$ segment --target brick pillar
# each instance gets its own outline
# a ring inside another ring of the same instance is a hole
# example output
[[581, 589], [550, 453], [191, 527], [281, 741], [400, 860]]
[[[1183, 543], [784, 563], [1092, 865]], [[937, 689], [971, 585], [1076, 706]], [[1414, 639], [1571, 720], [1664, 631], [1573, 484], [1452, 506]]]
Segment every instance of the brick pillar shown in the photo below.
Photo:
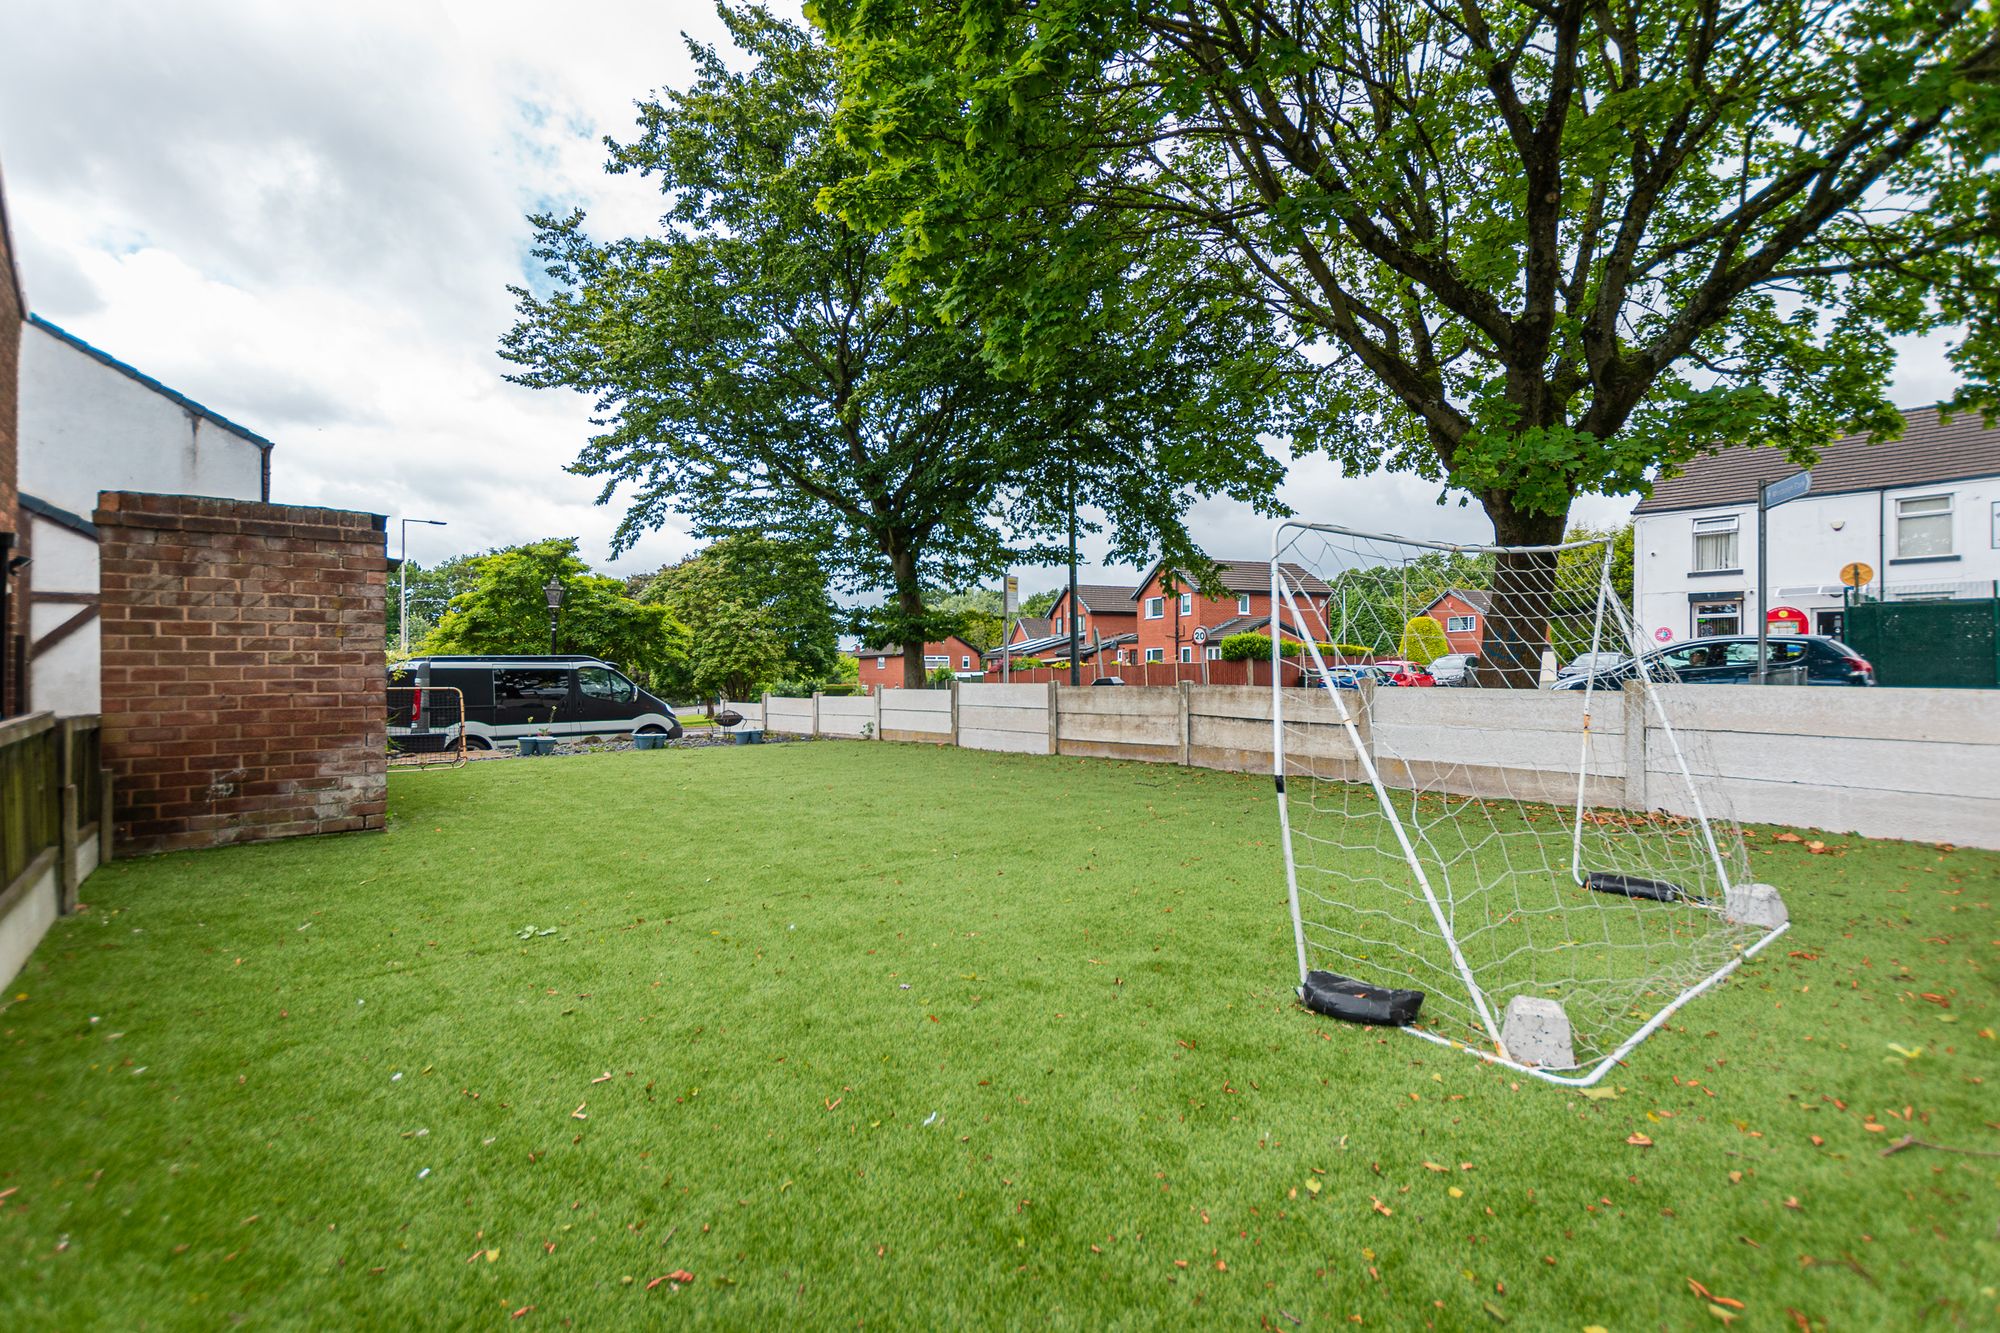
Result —
[[100, 495], [103, 754], [115, 776], [117, 849], [123, 855], [308, 834], [382, 828], [386, 790], [385, 518], [364, 513], [200, 497], [108, 492]]

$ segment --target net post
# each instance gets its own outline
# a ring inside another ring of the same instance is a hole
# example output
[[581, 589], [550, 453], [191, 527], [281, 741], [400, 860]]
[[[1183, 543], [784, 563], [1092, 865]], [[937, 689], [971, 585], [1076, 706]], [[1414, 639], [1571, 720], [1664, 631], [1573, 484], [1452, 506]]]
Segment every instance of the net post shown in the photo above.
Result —
[[[1452, 926], [1414, 849], [1402, 819], [1389, 798], [1374, 759], [1372, 723], [1369, 742], [1364, 743], [1352, 715], [1334, 684], [1316, 643], [1307, 638], [1303, 647], [1312, 659], [1323, 688], [1331, 696], [1357, 756], [1370, 783], [1449, 952], [1455, 968], [1485, 1032], [1499, 1054], [1507, 1055], [1500, 1029], [1454, 933]], [[1288, 586], [1277, 575], [1277, 561], [1273, 556], [1274, 589], [1281, 590], [1297, 621], [1304, 623]], [[1296, 904], [1296, 875], [1290, 871], [1289, 824], [1287, 820], [1287, 856], [1294, 900]]]
[[1573, 881], [1580, 887], [1586, 882], [1582, 866], [1582, 837], [1585, 794], [1589, 771], [1592, 707], [1594, 699], [1595, 655], [1602, 640], [1603, 620], [1606, 597], [1610, 589], [1610, 578], [1615, 542], [1608, 538], [1604, 543], [1604, 554], [1600, 569], [1593, 616], [1593, 628], [1589, 649], [1592, 659], [1586, 670], [1576, 797], [1574, 812], [1571, 873]]
[[1300, 990], [1302, 995], [1307, 981], [1308, 965], [1294, 851], [1286, 796], [1282, 738], [1283, 717], [1278, 624], [1278, 598], [1281, 580], [1280, 557], [1285, 523], [1274, 524], [1270, 562], [1272, 651], [1271, 713], [1273, 734], [1272, 761], [1288, 889], [1288, 899], [1293, 927]]

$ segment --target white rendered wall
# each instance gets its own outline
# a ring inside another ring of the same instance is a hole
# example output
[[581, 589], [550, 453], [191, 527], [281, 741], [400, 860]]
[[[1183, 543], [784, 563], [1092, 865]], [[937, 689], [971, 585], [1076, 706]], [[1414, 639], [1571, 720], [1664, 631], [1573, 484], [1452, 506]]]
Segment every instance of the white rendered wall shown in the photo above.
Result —
[[[95, 616], [33, 661], [30, 682], [30, 706], [64, 715], [95, 714], [99, 709], [100, 626]], [[95, 593], [99, 590], [98, 547], [92, 540], [68, 527], [31, 515], [35, 589], [44, 593]], [[38, 601], [30, 607], [30, 642], [41, 639], [83, 608], [81, 603]]]
[[199, 415], [31, 323], [22, 328], [19, 399], [19, 490], [89, 519], [101, 490], [186, 494], [254, 500], [262, 498], [263, 452], [257, 445]]
[[[1792, 606], [1808, 614], [1841, 607], [1839, 570], [1855, 561], [1870, 567], [1891, 596], [1931, 585], [1977, 583], [2000, 579], [2000, 546], [1996, 546], [1994, 505], [2000, 504], [2000, 475], [1957, 482], [1804, 498], [1773, 510], [1768, 514], [1768, 606]], [[1758, 615], [1756, 580], [1757, 518], [1754, 503], [1639, 515], [1635, 521], [1635, 608], [1642, 636], [1650, 646], [1687, 640], [1691, 632], [1690, 595], [1709, 592], [1744, 594], [1743, 633], [1754, 633]], [[1953, 560], [1904, 561], [1897, 556], [1895, 503], [1898, 498], [1941, 494], [1953, 496]], [[1740, 574], [1694, 576], [1694, 520], [1737, 515]], [[1660, 639], [1657, 630], [1669, 630], [1672, 639]]]

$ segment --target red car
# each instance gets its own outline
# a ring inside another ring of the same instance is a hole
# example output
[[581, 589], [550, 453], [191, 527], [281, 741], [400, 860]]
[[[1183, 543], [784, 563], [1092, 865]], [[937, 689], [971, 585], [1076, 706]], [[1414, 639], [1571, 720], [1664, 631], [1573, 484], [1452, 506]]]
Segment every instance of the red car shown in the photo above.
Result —
[[1384, 683], [1401, 687], [1435, 687], [1435, 678], [1424, 668], [1406, 660], [1396, 659], [1377, 660], [1374, 665]]

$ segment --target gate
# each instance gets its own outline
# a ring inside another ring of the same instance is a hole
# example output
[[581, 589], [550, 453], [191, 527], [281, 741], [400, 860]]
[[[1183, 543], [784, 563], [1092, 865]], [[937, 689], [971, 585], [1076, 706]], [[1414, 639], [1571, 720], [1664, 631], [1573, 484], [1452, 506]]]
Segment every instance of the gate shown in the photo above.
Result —
[[466, 710], [463, 692], [457, 688], [424, 686], [391, 686], [387, 688], [388, 704], [388, 763], [391, 768], [458, 768], [467, 762], [465, 731]]

